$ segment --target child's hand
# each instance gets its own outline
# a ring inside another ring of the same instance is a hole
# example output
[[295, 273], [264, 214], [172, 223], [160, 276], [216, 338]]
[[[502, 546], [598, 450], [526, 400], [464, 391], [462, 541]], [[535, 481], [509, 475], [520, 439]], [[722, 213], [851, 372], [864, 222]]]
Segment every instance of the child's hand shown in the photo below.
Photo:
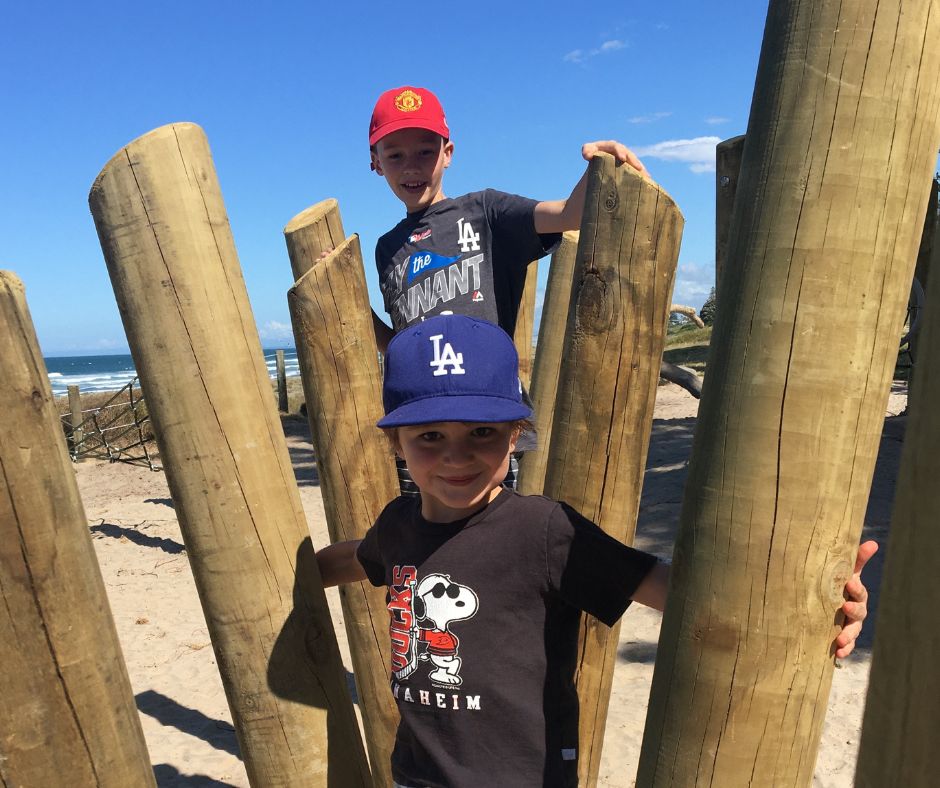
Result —
[[879, 550], [876, 541], [868, 541], [861, 544], [858, 551], [853, 575], [845, 585], [845, 592], [848, 598], [843, 604], [842, 608], [845, 618], [842, 630], [834, 642], [836, 649], [835, 654], [836, 658], [843, 658], [849, 655], [853, 650], [857, 639], [862, 629], [863, 622], [867, 615], [867, 605], [868, 593], [867, 589], [861, 581], [860, 575], [867, 562]]
[[603, 152], [614, 156], [619, 163], [627, 163], [644, 175], [649, 177], [649, 173], [638, 157], [628, 148], [621, 143], [614, 140], [608, 140], [606, 141], [598, 141], [586, 143], [582, 146], [582, 156], [586, 161], [590, 161], [597, 152]]

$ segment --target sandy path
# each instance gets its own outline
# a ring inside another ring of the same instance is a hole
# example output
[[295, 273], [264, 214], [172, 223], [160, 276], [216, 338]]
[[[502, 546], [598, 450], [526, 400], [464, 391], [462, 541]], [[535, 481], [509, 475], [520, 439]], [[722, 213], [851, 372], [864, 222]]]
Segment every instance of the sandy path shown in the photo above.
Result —
[[[125, 465], [91, 461], [76, 465], [77, 477], [159, 786], [248, 786], [179, 528], [163, 473]], [[660, 386], [637, 536], [637, 545], [660, 555], [670, 555], [690, 451], [697, 401], [675, 386]], [[619, 787], [633, 784], [659, 630], [659, 614], [636, 606], [623, 620], [600, 783]], [[873, 626], [867, 626], [855, 655], [836, 671], [814, 785], [851, 786], [869, 664]], [[905, 417], [894, 417], [905, 407], [903, 394], [892, 395], [864, 536], [885, 542]], [[285, 420], [285, 428], [315, 546], [327, 543], [326, 530], [312, 449], [304, 421]], [[865, 573], [875, 606], [884, 550]], [[341, 646], [346, 650], [337, 595], [332, 589], [328, 594]]]

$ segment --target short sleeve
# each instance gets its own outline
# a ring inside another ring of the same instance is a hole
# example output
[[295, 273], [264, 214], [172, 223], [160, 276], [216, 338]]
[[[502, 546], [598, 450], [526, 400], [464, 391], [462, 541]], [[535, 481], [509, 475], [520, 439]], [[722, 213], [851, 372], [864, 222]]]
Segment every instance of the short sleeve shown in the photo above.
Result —
[[357, 548], [356, 555], [365, 572], [370, 583], [374, 586], [386, 586], [386, 576], [384, 564], [382, 560], [378, 542], [378, 525], [373, 525], [367, 532]]
[[560, 503], [550, 515], [547, 532], [547, 556], [550, 587], [566, 602], [594, 616], [609, 626], [616, 623], [630, 604], [632, 594], [657, 561], [655, 556], [624, 545], [566, 504]]
[[540, 234], [535, 231], [534, 210], [539, 201], [494, 190], [485, 190], [486, 209], [494, 236], [493, 249], [498, 250], [501, 257], [520, 260], [527, 264], [554, 251], [561, 239], [561, 233]]

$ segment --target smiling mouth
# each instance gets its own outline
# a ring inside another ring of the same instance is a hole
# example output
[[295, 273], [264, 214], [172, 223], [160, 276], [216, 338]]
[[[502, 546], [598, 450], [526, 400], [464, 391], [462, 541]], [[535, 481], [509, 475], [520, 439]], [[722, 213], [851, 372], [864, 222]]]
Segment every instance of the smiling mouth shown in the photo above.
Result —
[[407, 182], [402, 184], [402, 187], [409, 191], [413, 191], [422, 189], [426, 187], [426, 182]]
[[440, 477], [449, 484], [460, 486], [464, 486], [469, 484], [476, 480], [479, 474], [472, 474], [474, 475], [455, 477]]

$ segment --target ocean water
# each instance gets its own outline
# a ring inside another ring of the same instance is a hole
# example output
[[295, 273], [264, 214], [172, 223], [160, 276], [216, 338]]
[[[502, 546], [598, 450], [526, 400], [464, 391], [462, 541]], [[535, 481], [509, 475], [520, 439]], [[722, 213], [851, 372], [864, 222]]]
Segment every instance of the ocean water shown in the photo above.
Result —
[[[129, 383], [137, 375], [132, 357], [128, 354], [122, 355], [69, 356], [57, 357], [45, 357], [45, 361], [54, 396], [66, 395], [68, 385], [78, 385], [83, 393], [90, 392], [117, 391]], [[299, 368], [295, 348], [284, 348], [286, 376], [299, 375]], [[264, 356], [270, 379], [276, 379], [276, 349], [264, 349]]]

